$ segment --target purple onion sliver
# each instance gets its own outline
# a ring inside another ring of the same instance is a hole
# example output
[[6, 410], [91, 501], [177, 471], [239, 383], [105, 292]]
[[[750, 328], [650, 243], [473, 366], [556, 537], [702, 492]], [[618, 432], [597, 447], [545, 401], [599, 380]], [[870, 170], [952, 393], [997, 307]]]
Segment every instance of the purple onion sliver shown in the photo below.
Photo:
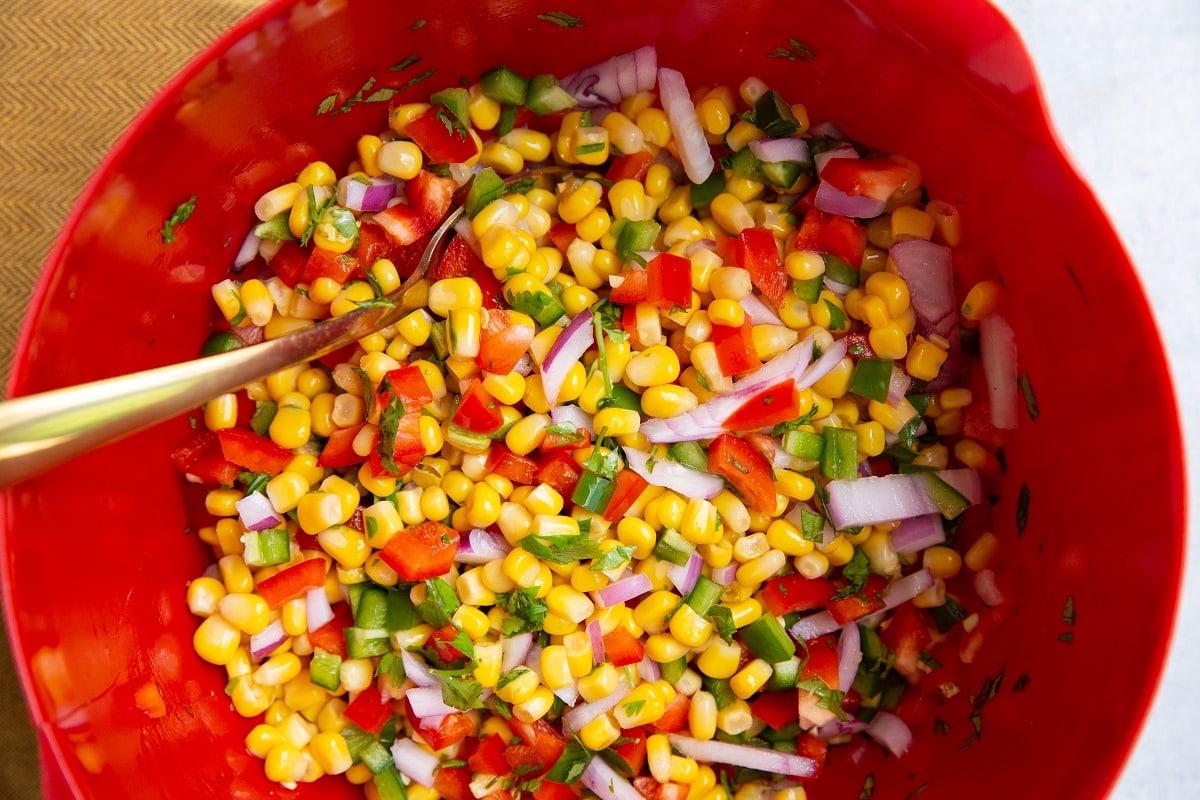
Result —
[[849, 690], [853, 682], [863, 656], [861, 648], [861, 636], [857, 622], [852, 621], [843, 626], [838, 642], [838, 673], [839, 691], [845, 692]]
[[501, 536], [483, 529], [473, 529], [460, 543], [455, 555], [455, 561], [468, 564], [485, 564], [504, 557], [511, 549], [511, 545]]
[[401, 650], [400, 655], [407, 678], [418, 687], [432, 687], [440, 685], [438, 678], [430, 672], [428, 666], [414, 655], [406, 650]]
[[247, 235], [234, 258], [233, 266], [235, 271], [239, 271], [256, 258], [258, 254], [260, 244], [262, 240], [252, 229]]
[[934, 586], [934, 578], [928, 569], [922, 569], [909, 575], [900, 578], [890, 584], [884, 591], [882, 597], [886, 608], [891, 609], [911, 600]]
[[822, 182], [818, 188], [812, 204], [819, 210], [830, 213], [858, 219], [871, 219], [883, 213], [886, 208], [886, 201], [878, 201], [864, 195], [850, 195], [840, 190], [828, 183]]
[[581, 775], [580, 782], [594, 793], [601, 800], [645, 800], [642, 796], [627, 779], [619, 774], [598, 755], [593, 757]]
[[453, 707], [449, 706], [444, 702], [441, 688], [437, 686], [417, 687], [408, 690], [405, 695], [414, 715], [422, 719], [439, 716], [444, 716], [458, 712]]
[[867, 726], [865, 730], [866, 734], [884, 747], [895, 756], [902, 756], [910, 746], [913, 737], [910, 729], [904, 721], [894, 714], [884, 711], [879, 711]]
[[557, 406], [557, 399], [563, 382], [571, 366], [580, 361], [589, 348], [594, 344], [595, 336], [592, 324], [593, 312], [588, 308], [576, 315], [553, 343], [542, 364], [541, 374], [545, 396], [551, 407]]
[[984, 569], [976, 573], [973, 579], [973, 585], [981, 600], [989, 607], [995, 607], [1003, 604], [1004, 598], [997, 584], [994, 571], [990, 569]]
[[438, 757], [432, 753], [427, 751], [411, 739], [401, 736], [396, 739], [391, 748], [391, 752], [397, 769], [413, 781], [427, 788], [433, 789], [434, 774], [440, 763]]
[[644, 656], [638, 665], [638, 671], [639, 677], [644, 681], [653, 683], [661, 678], [661, 673], [659, 665], [647, 656]]
[[997, 428], [1005, 430], [1016, 428], [1018, 423], [1017, 404], [1018, 371], [1014, 330], [1002, 317], [994, 313], [984, 318], [979, 325], [980, 357], [987, 384], [992, 424]]
[[850, 158], [855, 159], [859, 158], [858, 154], [854, 147], [848, 144], [842, 144], [835, 148], [813, 155], [813, 161], [816, 173], [818, 177], [823, 170], [828, 161], [837, 158]]
[[821, 726], [817, 731], [817, 735], [823, 739], [830, 739], [850, 735], [864, 731], [868, 725], [857, 719], [852, 718], [847, 720], [843, 720], [835, 719]]
[[244, 527], [250, 531], [268, 530], [276, 527], [281, 523], [282, 519], [266, 496], [260, 492], [252, 492], [235, 503], [239, 517]]
[[323, 586], [307, 590], [305, 597], [306, 623], [308, 632], [312, 632], [331, 622], [336, 617]]
[[571, 425], [594, 436], [595, 432], [592, 422], [592, 416], [578, 406], [570, 404], [556, 406], [549, 412], [553, 423]]
[[728, 586], [734, 581], [738, 565], [737, 563], [732, 563], [725, 566], [713, 569], [711, 577], [714, 582], [721, 586]]
[[807, 143], [804, 139], [789, 137], [751, 140], [748, 145], [753, 155], [761, 161], [772, 163], [789, 161], [810, 164], [812, 160]]
[[573, 684], [568, 684], [570, 685], [553, 690], [553, 694], [567, 706], [572, 708], [578, 702], [579, 696], [577, 687]]
[[761, 299], [758, 295], [751, 293], [738, 300], [746, 316], [750, 321], [752, 325], [760, 325], [764, 324], [779, 325], [783, 324], [777, 313], [765, 303]]
[[571, 711], [565, 712], [562, 718], [566, 729], [572, 731], [578, 731], [590, 722], [614, 707], [632, 690], [628, 681], [621, 677], [615, 690], [609, 695], [600, 699], [574, 707]]
[[838, 630], [840, 626], [829, 611], [822, 611], [801, 618], [787, 631], [794, 639], [807, 641]]
[[928, 547], [939, 544], [945, 540], [943, 518], [940, 513], [934, 513], [903, 520], [891, 533], [892, 546], [896, 553], [905, 555], [919, 552]]
[[605, 650], [601, 628], [598, 620], [594, 619], [586, 625], [586, 631], [591, 644], [593, 655], [594, 664], [600, 664], [604, 663], [606, 659]]
[[276, 620], [268, 625], [263, 631], [250, 637], [251, 656], [256, 660], [264, 658], [276, 649], [288, 639], [288, 635], [284, 629], [281, 620]]
[[799, 777], [812, 777], [816, 770], [816, 762], [811, 759], [801, 756], [766, 748], [722, 742], [714, 740], [705, 741], [673, 733], [668, 735], [671, 746], [685, 756], [702, 762], [740, 766], [775, 774]]
[[595, 592], [598, 608], [608, 608], [633, 599], [651, 591], [653, 587], [649, 576], [644, 574], [635, 574], [600, 589]]

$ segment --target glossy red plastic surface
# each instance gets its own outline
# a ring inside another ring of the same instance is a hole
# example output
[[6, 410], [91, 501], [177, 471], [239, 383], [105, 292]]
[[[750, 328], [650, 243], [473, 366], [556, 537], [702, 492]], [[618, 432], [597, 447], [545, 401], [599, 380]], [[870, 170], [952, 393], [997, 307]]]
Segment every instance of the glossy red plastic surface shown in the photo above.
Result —
[[[1137, 735], [1159, 677], [1177, 602], [1183, 552], [1184, 481], [1178, 420], [1162, 348], [1131, 264], [1095, 201], [1062, 155], [1048, 127], [1030, 62], [1008, 23], [985, 4], [960, 0], [801, 0], [731, 3], [606, 0], [602, 3], [446, 0], [417, 7], [388, 0], [272, 2], [221, 39], [159, 95], [98, 170], [51, 254], [22, 333], [9, 391], [16, 396], [189, 358], [198, 352], [211, 313], [208, 286], [220, 278], [247, 230], [254, 199], [314, 157], [344, 165], [359, 131], [385, 125], [385, 104], [361, 103], [345, 114], [313, 114], [329, 95], [341, 103], [374, 77], [372, 90], [433, 74], [396, 97], [415, 99], [502, 62], [522, 72], [564, 72], [653, 41], [663, 64], [682, 69], [693, 86], [755, 74], [808, 108], [813, 120], [833, 119], [855, 138], [917, 160], [932, 192], [961, 205], [969, 250], [998, 268], [1014, 301], [1009, 311], [1038, 408], [1005, 447], [1010, 479], [997, 507], [996, 529], [1020, 581], [1016, 610], [969, 667], [962, 692], [937, 711], [949, 732], [919, 729], [912, 754], [887, 760], [875, 746], [841, 750], [809, 795], [816, 800], [857, 797], [870, 773], [876, 798], [927, 798], [1097, 797], [1110, 788]], [[185, 527], [181, 487], [166, 452], [189, 432], [181, 419], [104, 449], [9, 491], [3, 498], [3, 594], [17, 661], [36, 721], [80, 798], [354, 797], [359, 791], [332, 780], [291, 793], [269, 784], [241, 741], [252, 724], [231, 712], [223, 673], [194, 656], [184, 586], [207, 566], [207, 551]], [[158, 232], [173, 208], [196, 194], [196, 212], [167, 247]], [[1002, 670], [999, 693], [981, 709], [982, 734], [972, 746], [971, 699]], [[166, 713], [154, 719], [138, 707], [150, 683], [162, 695]], [[1028, 487], [1028, 525], [1017, 532], [1018, 489]], [[399, 72], [387, 69], [414, 52], [421, 60]]]

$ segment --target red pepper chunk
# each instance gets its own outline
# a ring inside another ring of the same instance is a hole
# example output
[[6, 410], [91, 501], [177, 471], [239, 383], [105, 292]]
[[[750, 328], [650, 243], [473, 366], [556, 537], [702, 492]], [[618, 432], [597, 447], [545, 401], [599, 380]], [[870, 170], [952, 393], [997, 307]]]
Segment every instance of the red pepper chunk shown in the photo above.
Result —
[[488, 471], [506, 478], [512, 482], [527, 485], [533, 484], [537, 468], [537, 462], [526, 456], [515, 454], [504, 445], [497, 443], [491, 446], [487, 463]]
[[369, 733], [378, 734], [386, 723], [393, 716], [393, 710], [391, 702], [383, 697], [380, 691], [373, 685], [369, 685], [358, 694], [347, 706], [343, 713], [348, 720]]
[[487, 321], [481, 332], [481, 338], [479, 352], [475, 359], [476, 364], [482, 371], [500, 374], [506, 374], [512, 371], [527, 350], [536, 333], [534, 326], [526, 323], [514, 324], [512, 317], [507, 310], [499, 309], [489, 309], [486, 315]]
[[482, 739], [478, 746], [467, 760], [472, 772], [494, 775], [504, 775], [508, 773], [510, 768], [504, 757], [506, 742], [504, 738], [498, 734], [493, 733]]
[[708, 466], [710, 472], [721, 476], [734, 488], [751, 509], [765, 513], [773, 512], [775, 505], [775, 492], [771, 463], [751, 444], [733, 434], [722, 433], [713, 442], [709, 449]]
[[785, 690], [780, 691], [760, 693], [749, 705], [754, 719], [760, 719], [771, 728], [777, 731], [798, 720], [798, 704], [795, 690]]
[[811, 759], [816, 763], [814, 778], [819, 777], [825, 765], [828, 755], [828, 741], [815, 735], [809, 734], [801, 734], [797, 741], [796, 754]]
[[795, 250], [810, 250], [823, 253], [831, 253], [856, 268], [861, 264], [866, 244], [866, 230], [852, 219], [824, 212], [814, 208], [806, 213], [802, 223], [796, 234], [794, 246]]
[[799, 403], [793, 379], [788, 379], [766, 389], [748, 400], [725, 420], [722, 426], [731, 431], [754, 431], [799, 417]]
[[238, 465], [226, 459], [222, 453], [219, 440], [215, 434], [206, 430], [202, 430], [189, 440], [172, 451], [170, 458], [182, 473], [196, 477], [203, 483], [215, 483], [225, 485], [231, 485], [236, 481], [239, 470]]
[[443, 766], [435, 770], [433, 789], [445, 800], [476, 800], [470, 786], [473, 775], [471, 769], [466, 766]]
[[[546, 771], [562, 756], [566, 746], [566, 741], [552, 726], [543, 719], [529, 723], [514, 719], [509, 722], [510, 726], [525, 745], [532, 745], [536, 755], [536, 763]], [[513, 744], [505, 752], [508, 759], [508, 750], [512, 750]]]
[[767, 228], [748, 228], [741, 231], [738, 236], [738, 250], [742, 259], [737, 263], [749, 272], [752, 283], [776, 308], [782, 308], [787, 302], [789, 282], [774, 234]]
[[820, 173], [820, 180], [851, 196], [865, 196], [877, 201], [886, 201], [911, 177], [910, 167], [886, 157], [867, 159], [856, 159], [834, 158], [829, 160]]
[[446, 106], [440, 104], [432, 107], [419, 117], [407, 123], [404, 131], [420, 148], [426, 155], [429, 163], [463, 163], [476, 155], [476, 146], [466, 129]]
[[641, 727], [625, 729], [622, 733], [623, 743], [612, 746], [612, 750], [623, 759], [630, 768], [630, 774], [640, 774], [645, 763], [647, 746], [646, 741], [646, 735]]
[[284, 240], [280, 245], [279, 249], [270, 260], [268, 265], [271, 271], [287, 285], [292, 288], [303, 280], [303, 273], [307, 260], [307, 253], [297, 242]]
[[336, 253], [315, 246], [310, 254], [303, 271], [303, 280], [310, 284], [318, 278], [327, 277], [342, 285], [353, 277], [363, 277], [362, 265], [356, 256], [350, 253]]
[[439, 659], [446, 664], [451, 664], [468, 657], [452, 644], [459, 634], [458, 629], [451, 624], [431, 632], [426, 642], [426, 646], [432, 649]]
[[837, 645], [837, 639], [832, 635], [825, 635], [812, 640], [807, 643], [808, 649], [808, 657], [801, 669], [800, 681], [816, 678], [834, 688], [838, 687], [839, 675]]
[[669, 253], [659, 253], [646, 266], [647, 282], [647, 301], [662, 309], [668, 310], [675, 307], [689, 308], [692, 300], [691, 265], [689, 259]]
[[627, 469], [619, 472], [616, 477], [615, 487], [603, 514], [604, 519], [610, 522], [615, 522], [623, 516], [648, 486], [648, 482], [634, 471]]
[[480, 380], [470, 380], [463, 392], [462, 397], [451, 419], [452, 423], [474, 433], [488, 434], [497, 430], [503, 425], [504, 419], [500, 408], [501, 404], [484, 389]]
[[647, 301], [649, 294], [648, 273], [644, 270], [626, 270], [614, 276], [609, 296], [611, 302], [623, 305], [631, 305]]
[[432, 402], [432, 394], [420, 368], [412, 365], [387, 372], [381, 381], [377, 393], [377, 401], [381, 410], [380, 421], [369, 463], [375, 475], [402, 476], [411, 470], [425, 455], [425, 448], [420, 437], [419, 422], [423, 406]]
[[563, 784], [546, 780], [543, 778], [539, 783], [538, 788], [534, 790], [533, 794], [534, 800], [574, 800], [579, 796], [577, 792], [573, 787]]
[[538, 470], [535, 476], [535, 482], [548, 484], [564, 497], [568, 497], [572, 495], [582, 473], [582, 467], [567, 450], [555, 450], [541, 454], [538, 460]]
[[719, 367], [724, 375], [732, 377], [757, 369], [763, 365], [753, 345], [751, 321], [747, 318], [740, 327], [717, 324], [712, 325], [711, 339], [715, 349]]
[[654, 157], [652, 153], [647, 150], [636, 151], [636, 152], [619, 156], [614, 159], [605, 174], [606, 178], [614, 183], [620, 180], [629, 179], [642, 181], [653, 161]]
[[348, 652], [345, 640], [344, 629], [354, 626], [354, 619], [349, 604], [344, 602], [333, 605], [334, 619], [317, 629], [309, 632], [309, 639], [312, 646], [336, 654], [344, 659], [348, 657]]
[[837, 623], [842, 626], [847, 622], [857, 619], [884, 608], [885, 604], [882, 595], [888, 584], [886, 579], [876, 574], [870, 574], [862, 590], [854, 595], [830, 601], [827, 608]]
[[446, 247], [439, 261], [430, 266], [427, 276], [431, 283], [442, 279], [456, 277], [472, 277], [479, 286], [482, 294], [482, 306], [488, 310], [502, 308], [502, 284], [469, 245], [460, 237], [453, 237]]
[[649, 725], [660, 732], [669, 733], [681, 730], [687, 723], [690, 706], [690, 696], [682, 694], [678, 694], [666, 707], [664, 713], [659, 719]]
[[274, 476], [283, 471], [295, 456], [291, 451], [276, 444], [272, 441], [249, 430], [236, 428], [217, 431], [217, 436], [222, 454], [226, 460], [253, 472], [262, 472]]
[[640, 776], [633, 779], [634, 789], [646, 800], [686, 800], [690, 787], [684, 784], [675, 782], [660, 782], [651, 776]]
[[436, 726], [422, 724], [417, 727], [417, 732], [429, 745], [435, 751], [460, 743], [474, 732], [474, 722], [465, 714], [452, 713], [442, 717]]
[[254, 591], [265, 600], [271, 609], [277, 609], [287, 600], [311, 589], [324, 586], [326, 571], [326, 561], [322, 558], [312, 558], [286, 568], [260, 581]]
[[644, 647], [640, 639], [623, 627], [618, 627], [603, 636], [604, 649], [609, 661], [616, 667], [639, 663], [644, 656]]
[[400, 575], [403, 580], [411, 582], [421, 581], [446, 574], [450, 569], [457, 551], [460, 538], [458, 531], [442, 523], [430, 520], [400, 532], [393, 536], [379, 553], [380, 558]]
[[331, 433], [324, 446], [318, 459], [318, 466], [329, 468], [338, 468], [359, 464], [363, 459], [353, 449], [353, 442], [366, 422], [362, 422], [347, 428], [340, 428]]
[[835, 592], [835, 588], [831, 581], [824, 577], [808, 579], [798, 573], [770, 578], [766, 583], [761, 594], [762, 603], [771, 613], [780, 616], [801, 611], [823, 608]]
[[568, 248], [575, 240], [578, 236], [575, 225], [560, 221], [553, 224], [549, 230], [548, 235], [555, 247], [561, 252], [565, 254]]

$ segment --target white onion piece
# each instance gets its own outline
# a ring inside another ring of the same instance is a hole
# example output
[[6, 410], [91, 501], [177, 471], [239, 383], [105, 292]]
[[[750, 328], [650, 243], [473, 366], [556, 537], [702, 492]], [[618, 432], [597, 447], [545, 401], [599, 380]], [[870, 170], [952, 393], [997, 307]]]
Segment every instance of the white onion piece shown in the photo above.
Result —
[[644, 800], [643, 795], [625, 778], [620, 775], [598, 755], [592, 758], [580, 777], [580, 782], [589, 789], [601, 800]]
[[400, 655], [407, 679], [419, 687], [435, 687], [440, 685], [438, 678], [430, 672], [428, 666], [414, 655], [406, 650], [401, 650]]
[[433, 788], [434, 774], [440, 763], [436, 756], [411, 739], [401, 736], [396, 739], [390, 749], [397, 769], [411, 780], [427, 788]]
[[250, 637], [250, 649], [252, 658], [256, 660], [265, 658], [287, 640], [288, 636], [280, 620], [276, 620], [268, 625], [264, 630]]
[[891, 533], [891, 540], [894, 551], [899, 554], [909, 554], [916, 553], [945, 541], [945, 536], [943, 518], [939, 512], [903, 520]]
[[935, 582], [929, 569], [922, 569], [916, 572], [893, 581], [882, 593], [881, 598], [884, 602], [886, 609], [891, 609], [911, 600], [934, 586]]
[[648, 575], [639, 573], [623, 579], [595, 591], [596, 605], [601, 609], [611, 607], [638, 597], [651, 591], [653, 587]]
[[252, 492], [235, 503], [239, 518], [243, 526], [250, 531], [258, 531], [276, 528], [282, 522], [282, 518], [275, 510], [269, 499], [262, 492]]
[[829, 161], [835, 158], [846, 158], [857, 159], [860, 157], [854, 147], [848, 144], [842, 144], [837, 147], [814, 155], [813, 160], [815, 170], [818, 176]]
[[756, 294], [752, 292], [738, 301], [752, 325], [760, 325], [764, 324], [777, 325], [783, 324], [777, 313], [770, 307]]
[[364, 212], [382, 211], [396, 195], [397, 184], [395, 180], [388, 177], [381, 177], [345, 176], [337, 184], [337, 203], [353, 211]]
[[870, 219], [878, 216], [883, 213], [887, 205], [886, 201], [878, 201], [864, 195], [850, 195], [830, 184], [822, 181], [819, 185], [812, 204], [818, 209], [825, 212], [860, 219]]
[[950, 248], [924, 240], [907, 240], [893, 244], [889, 251], [889, 257], [895, 265], [897, 273], [904, 279], [909, 288], [911, 305], [917, 319], [917, 332], [922, 334], [935, 333], [946, 338], [957, 327], [952, 260]]
[[430, 686], [426, 687], [418, 686], [408, 690], [405, 695], [414, 715], [421, 719], [444, 716], [458, 712], [457, 710], [444, 702], [441, 688], [437, 686]]
[[598, 619], [594, 619], [586, 625], [586, 632], [588, 636], [592, 647], [593, 659], [595, 664], [600, 664], [604, 663], [606, 659], [602, 633]]
[[485, 564], [504, 557], [512, 548], [502, 536], [483, 529], [472, 529], [465, 540], [461, 541], [454, 558], [455, 562], [470, 564]]
[[570, 711], [564, 713], [562, 717], [565, 729], [571, 731], [578, 731], [590, 722], [614, 707], [632, 690], [627, 680], [622, 676], [613, 692], [607, 696], [592, 702], [577, 706]]
[[841, 627], [829, 611], [822, 611], [801, 618], [787, 631], [794, 639], [807, 641], [837, 630]]
[[576, 405], [566, 404], [556, 406], [550, 410], [551, 420], [556, 424], [569, 424], [594, 436], [595, 432], [592, 422], [592, 416]]
[[[464, 214], [460, 220], [453, 226], [457, 237], [462, 239], [477, 255], [479, 251], [478, 241], [474, 234], [473, 228], [470, 219]], [[503, 224], [512, 226], [517, 224], [517, 219], [515, 215], [509, 214], [506, 218], [502, 220]]]
[[234, 258], [233, 265], [235, 271], [239, 271], [258, 256], [261, 239], [252, 229], [247, 235]]
[[983, 319], [979, 327], [980, 357], [988, 388], [992, 424], [997, 428], [1007, 430], [1017, 428], [1017, 389], [1018, 383], [1017, 356], [1014, 332], [1005, 319], [994, 312]]
[[894, 407], [907, 393], [912, 383], [912, 379], [898, 364], [894, 364], [889, 383], [889, 387], [886, 404]]
[[638, 665], [638, 675], [644, 681], [653, 683], [661, 678], [661, 671], [659, 665], [647, 656], [644, 656]]
[[568, 684], [570, 685], [553, 690], [553, 694], [567, 706], [572, 708], [578, 701], [579, 697], [579, 693], [575, 684]]
[[512, 370], [515, 373], [525, 377], [532, 373], [534, 365], [531, 357], [528, 352], [524, 352]]
[[813, 162], [807, 143], [804, 139], [790, 137], [757, 139], [750, 141], [748, 145], [753, 155], [761, 161], [771, 163], [788, 161], [809, 164]]
[[657, 52], [652, 44], [633, 51], [614, 56], [604, 61], [567, 75], [560, 82], [561, 87], [576, 98], [578, 106], [588, 107], [619, 103], [624, 98], [653, 88], [657, 67]]
[[579, 361], [596, 341], [592, 324], [593, 314], [589, 307], [579, 313], [567, 326], [551, 346], [541, 366], [542, 382], [545, 396], [551, 407], [556, 406], [562, 384], [570, 368]]
[[662, 67], [658, 71], [658, 82], [661, 102], [668, 118], [683, 166], [690, 181], [697, 184], [703, 183], [711, 174], [716, 165], [690, 96], [684, 77], [679, 71]]
[[711, 579], [720, 586], [728, 586], [735, 580], [736, 572], [739, 565], [735, 562], [721, 567], [712, 569]]
[[850, 689], [863, 656], [861, 648], [861, 636], [857, 622], [851, 621], [842, 627], [842, 631], [838, 641], [838, 690], [846, 693]]
[[879, 743], [895, 756], [902, 756], [910, 746], [913, 738], [910, 728], [897, 715], [884, 711], [878, 711], [865, 730], [866, 734]]
[[[893, 475], [830, 481], [827, 487], [830, 496], [827, 505], [830, 521], [838, 530], [883, 522], [906, 519], [940, 512], [924, 489], [921, 476], [916, 474], [893, 474]], [[935, 474], [974, 504], [983, 499], [977, 471], [972, 469], [941, 470]]]
[[535, 642], [531, 647], [526, 657], [524, 665], [535, 672], [540, 670], [540, 661], [543, 648]]
[[724, 481], [720, 476], [697, 470], [674, 461], [656, 459], [652, 464], [647, 453], [627, 447], [622, 447], [630, 468], [652, 485], [660, 486], [679, 493], [685, 497], [713, 498], [724, 489]]
[[997, 586], [995, 572], [990, 569], [984, 569], [974, 574], [973, 585], [981, 600], [989, 607], [995, 607], [1004, 604], [1004, 597]]
[[305, 597], [306, 623], [308, 632], [312, 632], [331, 622], [335, 616], [323, 586], [307, 590]]
[[532, 633], [527, 632], [501, 639], [502, 653], [502, 673], [506, 673], [523, 664], [533, 643]]
[[673, 733], [667, 735], [671, 746], [684, 756], [698, 761], [739, 766], [775, 774], [799, 777], [813, 777], [816, 772], [816, 762], [808, 758], [771, 749], [723, 742], [713, 740], [705, 741]]
[[685, 565], [671, 564], [667, 571], [668, 578], [681, 595], [685, 595], [694, 588], [701, 574], [703, 563], [703, 559], [698, 552], [693, 551]]

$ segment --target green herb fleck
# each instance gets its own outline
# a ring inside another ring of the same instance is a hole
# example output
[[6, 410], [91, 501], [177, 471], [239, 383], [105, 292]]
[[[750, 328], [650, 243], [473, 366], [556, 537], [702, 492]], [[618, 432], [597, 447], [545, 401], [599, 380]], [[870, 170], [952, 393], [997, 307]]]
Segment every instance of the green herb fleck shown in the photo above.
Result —
[[632, 717], [636, 716], [643, 708], [646, 702], [645, 700], [636, 700], [624, 704], [623, 707], [627, 716]]
[[773, 51], [767, 54], [767, 57], [772, 58], [785, 59], [794, 62], [798, 60], [810, 60], [816, 57], [814, 54], [805, 44], [794, 38], [789, 37], [788, 42], [788, 47], [778, 47]]
[[175, 242], [174, 227], [183, 223], [188, 220], [194, 211], [197, 197], [194, 195], [186, 201], [182, 203], [176, 208], [163, 225], [162, 232], [163, 241], [168, 244]]
[[561, 755], [544, 778], [549, 781], [566, 784], [571, 784], [577, 782], [594, 755], [590, 750], [577, 740], [572, 740], [568, 742]]
[[616, 545], [599, 559], [595, 560], [590, 569], [594, 571], [606, 571], [619, 568], [630, 560], [633, 553], [637, 548], [632, 545]]
[[435, 628], [442, 628], [450, 624], [452, 614], [458, 609], [461, 604], [453, 588], [442, 577], [425, 580], [426, 597], [417, 607], [417, 612], [422, 619]]
[[242, 482], [245, 486], [245, 494], [248, 495], [253, 493], [262, 491], [271, 478], [270, 474], [264, 473], [258, 473], [247, 471], [243, 471], [238, 473], [238, 480]]
[[828, 686], [823, 680], [814, 677], [798, 682], [797, 688], [808, 691], [817, 698], [817, 705], [830, 711], [842, 720], [848, 719], [848, 715], [840, 704], [845, 694]]
[[871, 574], [870, 561], [866, 553], [856, 547], [851, 558], [843, 567], [842, 573], [848, 584], [833, 595], [834, 599], [840, 599], [856, 595], [862, 592]]
[[544, 601], [536, 598], [538, 587], [528, 587], [508, 593], [499, 593], [496, 597], [496, 605], [502, 608], [510, 617], [503, 622], [502, 630], [503, 636], [514, 636], [523, 632], [540, 630], [549, 609]]
[[414, 64], [420, 60], [420, 56], [414, 52], [397, 63], [388, 67], [388, 71], [394, 72], [401, 71]]
[[1021, 390], [1027, 410], [1031, 419], [1036, 421], [1040, 413], [1038, 405], [1028, 374], [1022, 371], [1018, 380], [1019, 386]]
[[1022, 483], [1018, 495], [1016, 513], [1016, 521], [1018, 536], [1022, 535], [1028, 522], [1028, 518], [1030, 498], [1030, 490], [1027, 483]]
[[418, 30], [424, 27], [428, 22], [424, 19], [418, 19], [410, 26], [410, 30]]
[[582, 533], [576, 535], [548, 536], [529, 534], [519, 541], [518, 545], [536, 557], [557, 564], [569, 564], [577, 561], [597, 559], [603, 556], [603, 552], [595, 542], [586, 534]]
[[706, 617], [713, 622], [717, 633], [727, 644], [732, 644], [734, 635], [736, 628], [731, 610], [729, 607], [718, 604], [714, 604], [707, 612]]
[[873, 797], [875, 788], [875, 778], [872, 772], [866, 776], [866, 777], [859, 795], [859, 800], [869, 800]]
[[554, 24], [562, 28], [580, 28], [585, 26], [581, 18], [563, 11], [542, 13], [536, 16], [537, 19]]
[[1062, 623], [1073, 627], [1075, 623], [1075, 608], [1073, 595], [1068, 595], [1062, 612], [1061, 619]]
[[397, 396], [392, 396], [381, 413], [379, 428], [379, 441], [377, 449], [383, 468], [393, 475], [399, 473], [399, 467], [394, 459], [397, 435], [400, 421], [405, 416], [406, 410], [402, 399]]
[[334, 93], [327, 96], [321, 100], [316, 109], [313, 116], [319, 116], [331, 112], [337, 104], [339, 98], [338, 94]]

